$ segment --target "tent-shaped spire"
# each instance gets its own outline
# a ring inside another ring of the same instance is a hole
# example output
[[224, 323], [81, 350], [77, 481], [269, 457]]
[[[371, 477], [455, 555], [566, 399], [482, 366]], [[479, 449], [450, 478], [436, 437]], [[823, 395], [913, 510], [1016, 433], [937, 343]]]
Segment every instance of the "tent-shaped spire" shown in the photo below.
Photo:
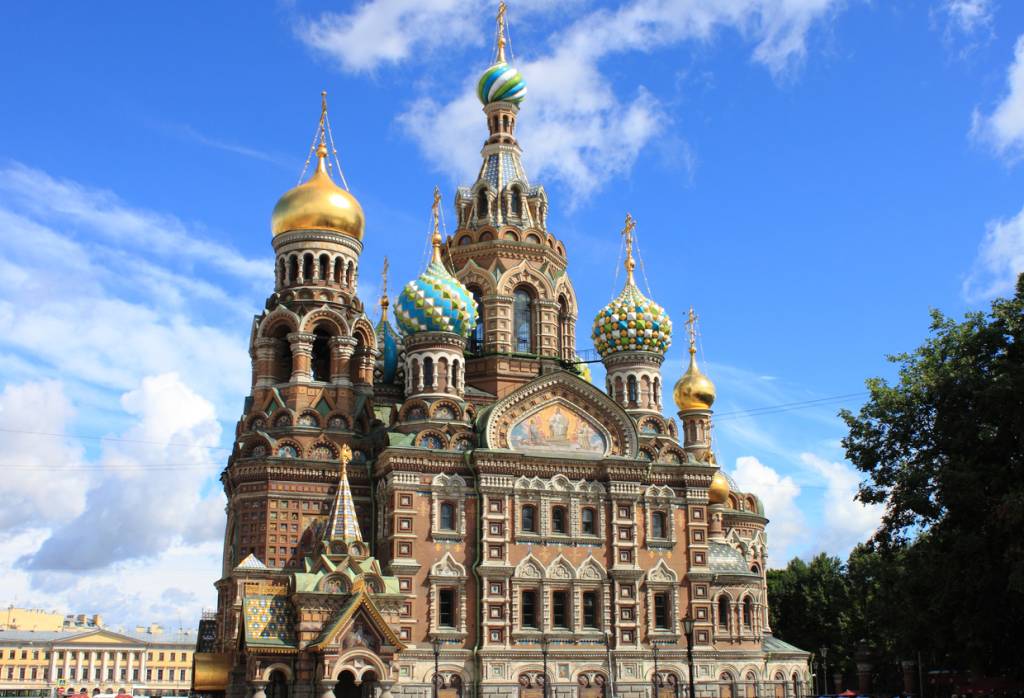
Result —
[[352, 452], [348, 445], [343, 445], [341, 449], [339, 475], [339, 482], [327, 533], [328, 541], [341, 541], [350, 542], [363, 540], [356, 515], [351, 489], [347, 476], [347, 465], [352, 459]]

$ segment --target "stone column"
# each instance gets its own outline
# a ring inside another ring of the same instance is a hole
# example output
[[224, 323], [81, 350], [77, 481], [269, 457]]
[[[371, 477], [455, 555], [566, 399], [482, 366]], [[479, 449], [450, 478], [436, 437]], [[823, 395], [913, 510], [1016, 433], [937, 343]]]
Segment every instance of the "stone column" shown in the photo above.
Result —
[[350, 375], [350, 363], [357, 341], [351, 337], [338, 336], [330, 338], [329, 343], [331, 354], [331, 383], [346, 386], [351, 385]]
[[319, 682], [320, 694], [320, 698], [335, 698], [334, 689], [337, 682], [333, 680], [321, 679]]
[[311, 371], [312, 351], [315, 335], [311, 333], [295, 332], [287, 335], [293, 357], [292, 372], [290, 380], [294, 383], [311, 383]]
[[277, 351], [277, 347], [279, 340], [267, 337], [263, 337], [255, 339], [255, 364], [256, 386], [269, 386], [274, 384], [274, 367]]
[[263, 680], [251, 680], [249, 683], [253, 691], [251, 698], [266, 698], [265, 688], [266, 688], [268, 682]]
[[394, 698], [391, 690], [394, 684], [394, 681], [379, 681], [378, 686], [380, 690], [379, 697], [377, 698]]

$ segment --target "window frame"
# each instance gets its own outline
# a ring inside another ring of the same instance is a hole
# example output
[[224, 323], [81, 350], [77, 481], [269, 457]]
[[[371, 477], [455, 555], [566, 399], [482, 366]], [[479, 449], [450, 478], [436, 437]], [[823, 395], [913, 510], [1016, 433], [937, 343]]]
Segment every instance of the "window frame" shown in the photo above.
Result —
[[[537, 630], [541, 629], [538, 623], [538, 610], [537, 606], [538, 598], [538, 590], [530, 588], [520, 590], [520, 627], [526, 629]], [[531, 611], [527, 614], [527, 596], [529, 596], [530, 602], [529, 606]], [[528, 618], [530, 622], [527, 622]]]

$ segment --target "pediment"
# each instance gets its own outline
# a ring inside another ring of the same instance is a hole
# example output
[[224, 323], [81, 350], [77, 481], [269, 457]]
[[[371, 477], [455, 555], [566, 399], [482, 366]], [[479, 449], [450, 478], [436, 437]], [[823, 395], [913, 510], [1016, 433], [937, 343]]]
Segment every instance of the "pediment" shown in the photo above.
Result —
[[636, 457], [638, 436], [635, 424], [620, 406], [596, 387], [567, 371], [558, 371], [533, 380], [496, 403], [487, 415], [484, 431], [488, 448], [506, 449], [540, 455], [577, 455], [594, 457], [615, 456]]
[[[105, 630], [97, 630], [70, 637], [60, 644], [86, 644], [91, 645], [95, 644], [114, 645], [132, 645], [137, 646], [142, 644], [140, 640], [124, 635]], [[157, 634], [154, 638], [160, 638]]]
[[379, 654], [382, 647], [389, 646], [400, 652], [405, 646], [384, 618], [370, 597], [365, 592], [359, 591], [342, 608], [337, 615], [324, 629], [319, 637], [308, 649], [320, 650], [329, 647], [335, 648], [342, 652], [357, 648], [365, 648]]

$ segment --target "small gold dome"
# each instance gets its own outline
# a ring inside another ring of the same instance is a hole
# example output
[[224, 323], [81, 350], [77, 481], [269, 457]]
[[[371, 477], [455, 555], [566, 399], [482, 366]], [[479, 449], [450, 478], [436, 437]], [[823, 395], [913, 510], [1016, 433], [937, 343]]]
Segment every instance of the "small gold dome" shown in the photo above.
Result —
[[307, 229], [336, 231], [358, 240], [362, 240], [364, 233], [364, 215], [361, 206], [355, 197], [334, 183], [327, 169], [327, 147], [322, 141], [317, 150], [318, 163], [316, 169], [307, 181], [285, 193], [276, 204], [272, 213], [271, 228], [274, 236], [290, 231]]
[[690, 355], [690, 363], [687, 370], [674, 386], [673, 395], [675, 403], [681, 412], [693, 410], [705, 410], [710, 409], [716, 397], [716, 390], [712, 381], [698, 369], [695, 357], [695, 351], [691, 346]]
[[721, 471], [716, 471], [709, 486], [708, 493], [709, 504], [721, 504], [727, 502], [730, 489], [728, 480]]

